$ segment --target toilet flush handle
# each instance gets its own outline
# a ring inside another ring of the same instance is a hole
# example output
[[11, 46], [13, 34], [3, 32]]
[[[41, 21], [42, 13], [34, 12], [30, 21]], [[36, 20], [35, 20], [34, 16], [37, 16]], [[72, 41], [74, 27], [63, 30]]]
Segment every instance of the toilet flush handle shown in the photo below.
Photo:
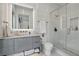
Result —
[[45, 33], [42, 33], [42, 37], [46, 36], [45, 35]]

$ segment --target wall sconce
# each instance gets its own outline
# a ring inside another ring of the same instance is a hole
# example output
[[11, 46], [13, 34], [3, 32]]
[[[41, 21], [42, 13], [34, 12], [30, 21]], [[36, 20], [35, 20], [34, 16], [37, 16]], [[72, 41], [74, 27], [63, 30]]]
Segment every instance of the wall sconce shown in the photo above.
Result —
[[7, 26], [8, 28], [8, 21], [3, 21], [3, 36], [8, 37], [8, 31], [6, 30], [8, 30]]

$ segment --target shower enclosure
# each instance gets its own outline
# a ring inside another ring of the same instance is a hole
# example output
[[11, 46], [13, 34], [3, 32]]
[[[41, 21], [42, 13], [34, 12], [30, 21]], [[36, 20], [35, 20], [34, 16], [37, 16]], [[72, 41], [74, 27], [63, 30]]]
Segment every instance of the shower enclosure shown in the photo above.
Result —
[[[51, 26], [49, 27], [51, 27], [50, 34], [51, 40], [52, 42], [55, 46], [56, 47], [60, 48], [65, 49], [75, 54], [79, 55], [79, 3], [68, 3], [70, 4], [65, 4], [65, 5], [59, 8], [54, 11], [50, 12], [50, 22]], [[56, 27], [57, 31], [54, 30]]]

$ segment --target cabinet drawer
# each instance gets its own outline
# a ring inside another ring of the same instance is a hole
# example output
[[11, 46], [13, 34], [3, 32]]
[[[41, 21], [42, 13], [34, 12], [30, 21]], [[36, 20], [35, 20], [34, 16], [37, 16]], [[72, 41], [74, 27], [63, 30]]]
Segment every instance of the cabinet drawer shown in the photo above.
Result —
[[32, 42], [40, 42], [41, 38], [39, 37], [32, 37]]

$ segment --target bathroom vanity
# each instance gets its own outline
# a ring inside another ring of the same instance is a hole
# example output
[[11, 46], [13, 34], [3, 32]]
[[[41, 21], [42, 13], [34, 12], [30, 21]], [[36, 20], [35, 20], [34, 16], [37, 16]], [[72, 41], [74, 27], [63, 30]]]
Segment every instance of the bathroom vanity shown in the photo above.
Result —
[[22, 36], [20, 37], [1, 37], [0, 40], [0, 55], [5, 55], [3, 56], [8, 55], [10, 55], [18, 53], [29, 50], [38, 48], [41, 49], [41, 40], [40, 36], [32, 36], [24, 37], [26, 36]]
[[[34, 30], [34, 22], [33, 22], [35, 19], [34, 15], [35, 17], [35, 11], [33, 7], [31, 6], [30, 6], [23, 4], [10, 4], [6, 3], [8, 4], [0, 4], [1, 9], [0, 10], [1, 14], [0, 12], [1, 17], [0, 15], [1, 19], [2, 23], [1, 21], [1, 25], [0, 29], [2, 26], [2, 29], [0, 30], [1, 32], [0, 33], [2, 33], [0, 36], [1, 36], [0, 39], [0, 55], [10, 55], [18, 53], [29, 50], [39, 48], [40, 50], [41, 46], [41, 40], [40, 35], [33, 35], [35, 34], [31, 35], [33, 31], [37, 31], [35, 30], [37, 29]], [[6, 36], [13, 36], [11, 37], [4, 37]], [[21, 33], [22, 35], [23, 36], [19, 36]], [[23, 32], [25, 34], [22, 34]], [[18, 34], [13, 34], [16, 33]], [[24, 36], [25, 35], [27, 36]]]

